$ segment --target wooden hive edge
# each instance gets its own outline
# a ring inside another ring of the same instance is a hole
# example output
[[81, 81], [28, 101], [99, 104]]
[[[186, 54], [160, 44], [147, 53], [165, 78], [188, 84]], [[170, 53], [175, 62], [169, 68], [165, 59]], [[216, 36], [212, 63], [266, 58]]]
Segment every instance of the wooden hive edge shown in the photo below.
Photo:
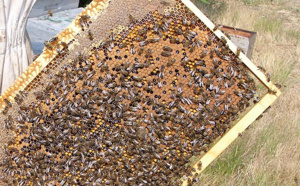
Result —
[[[228, 131], [210, 148], [208, 152], [195, 161], [195, 163], [191, 166], [197, 171], [193, 172], [194, 176], [197, 172], [199, 174], [222, 153], [233, 141], [251, 125], [251, 123], [255, 121], [278, 97], [277, 96], [272, 94], [268, 93], [267, 94], [263, 96], [263, 98], [248, 111], [240, 120], [236, 122], [232, 128]], [[188, 185], [188, 178], [192, 179], [193, 176], [190, 176], [186, 179], [181, 178], [183, 182], [182, 185], [184, 186]], [[202, 164], [200, 168], [199, 169], [198, 164]]]
[[[250, 61], [248, 57], [243, 53], [238, 51], [237, 47], [220, 29], [215, 29], [216, 25], [207, 18], [190, 0], [182, 0], [183, 3], [220, 39], [225, 38], [228, 46], [233, 53], [237, 55], [244, 64], [252, 73], [265, 87], [273, 92], [265, 94], [260, 101], [256, 104], [235, 123], [232, 128], [228, 131], [211, 147], [209, 151], [195, 161], [195, 163], [191, 166], [197, 171], [193, 172], [193, 176], [189, 176], [186, 179], [182, 178], [182, 185], [184, 186], [188, 185], [188, 179], [192, 180], [193, 177], [196, 173], [200, 173], [212, 162], [238, 137], [240, 133], [241, 133], [253, 122], [278, 98], [281, 94], [281, 92], [277, 86], [273, 82], [269, 81], [264, 73], [258, 69], [258, 67]], [[201, 167], [198, 171], [198, 165], [201, 161]]]

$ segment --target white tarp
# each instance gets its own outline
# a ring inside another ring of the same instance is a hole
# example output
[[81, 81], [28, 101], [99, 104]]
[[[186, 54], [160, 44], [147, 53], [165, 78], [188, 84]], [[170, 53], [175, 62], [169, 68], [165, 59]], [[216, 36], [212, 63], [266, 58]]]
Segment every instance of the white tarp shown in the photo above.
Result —
[[[3, 93], [7, 88], [13, 84], [16, 78], [20, 76], [23, 71], [27, 69], [28, 65], [33, 61], [33, 54], [29, 38], [26, 29], [28, 17], [32, 17], [29, 27], [27, 26], [29, 34], [32, 39], [36, 53], [41, 53], [44, 41], [49, 39], [67, 27], [76, 16], [83, 9], [77, 9], [79, 0], [0, 0], [0, 93]], [[46, 15], [49, 9], [56, 15], [50, 18]], [[59, 15], [62, 10], [70, 9], [72, 8], [75, 10], [66, 11]], [[39, 17], [34, 16], [44, 15]]]
[[32, 60], [32, 52], [31, 48], [26, 47], [26, 41], [25, 37], [26, 31], [26, 25], [29, 14], [36, 0], [0, 0], [0, 88], [0, 92], [3, 93], [27, 67]]

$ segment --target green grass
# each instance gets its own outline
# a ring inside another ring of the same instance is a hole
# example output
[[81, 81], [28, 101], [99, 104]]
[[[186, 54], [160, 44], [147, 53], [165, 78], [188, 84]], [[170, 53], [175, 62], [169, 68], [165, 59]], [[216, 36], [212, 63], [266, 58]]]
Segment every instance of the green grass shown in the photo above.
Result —
[[258, 6], [259, 5], [270, 5], [272, 4], [281, 5], [287, 2], [287, 0], [242, 0], [242, 2], [246, 5]]
[[243, 144], [237, 143], [234, 145], [233, 145], [232, 149], [229, 153], [224, 156], [219, 158], [214, 164], [213, 166], [208, 167], [205, 171], [205, 173], [210, 174], [216, 174], [225, 176], [229, 176], [230, 175], [237, 170], [241, 168], [243, 164], [243, 160], [242, 155], [245, 150], [242, 145]]
[[238, 11], [235, 11], [232, 16], [232, 25], [236, 25], [238, 20], [239, 20], [239, 18], [240, 16]]
[[225, 1], [219, 0], [191, 0], [195, 5], [196, 6], [206, 15], [211, 19], [214, 20], [218, 18], [218, 17], [222, 15], [227, 8]]
[[300, 30], [288, 30], [286, 33], [288, 39], [292, 39], [293, 40], [294, 39], [300, 41]]
[[264, 33], [270, 33], [275, 35], [273, 36], [277, 36], [277, 35], [282, 33], [283, 28], [282, 23], [283, 23], [281, 19], [270, 17], [260, 17], [255, 21], [254, 25], [254, 29], [259, 32]]
[[271, 75], [271, 79], [274, 83], [285, 84], [285, 83], [289, 77], [289, 74], [290, 76], [292, 70], [296, 63], [296, 61], [292, 62], [288, 62], [289, 59], [284, 60], [282, 59], [278, 60], [275, 60], [272, 71]]
[[251, 5], [256, 6], [262, 4], [270, 3], [273, 1], [271, 0], [243, 0], [242, 2], [246, 5]]
[[[274, 155], [274, 150], [275, 152], [276, 148], [282, 139], [277, 138], [276, 136], [276, 132], [273, 127], [274, 126], [267, 126], [269, 127], [265, 127], [260, 134], [256, 144], [257, 148], [255, 151], [258, 151], [261, 147], [262, 145], [268, 148], [265, 150], [266, 155], [270, 155], [270, 156]], [[253, 152], [254, 154], [254, 151]]]

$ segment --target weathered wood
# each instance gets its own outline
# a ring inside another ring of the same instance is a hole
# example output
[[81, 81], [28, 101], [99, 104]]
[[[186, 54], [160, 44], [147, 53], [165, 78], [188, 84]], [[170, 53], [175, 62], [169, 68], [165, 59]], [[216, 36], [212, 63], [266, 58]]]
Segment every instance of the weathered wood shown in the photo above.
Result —
[[34, 57], [33, 49], [32, 47], [31, 40], [27, 31], [26, 29], [25, 34], [25, 42], [26, 52], [29, 64], [33, 61]]
[[250, 59], [251, 59], [254, 47], [255, 40], [257, 35], [256, 32], [254, 32], [237, 28], [235, 28], [227, 26], [222, 26], [221, 25], [220, 30], [225, 32], [226, 33], [231, 37], [230, 39], [236, 46], [244, 50], [246, 56]]

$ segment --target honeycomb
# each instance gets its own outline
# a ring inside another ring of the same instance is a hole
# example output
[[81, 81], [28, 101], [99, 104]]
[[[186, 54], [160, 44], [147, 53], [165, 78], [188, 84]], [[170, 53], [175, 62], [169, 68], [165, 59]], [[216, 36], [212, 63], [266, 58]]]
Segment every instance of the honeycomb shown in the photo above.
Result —
[[[44, 52], [37, 60], [48, 60], [42, 69], [27, 86], [8, 97], [3, 99], [4, 106], [1, 116], [1, 123], [7, 130], [7, 142], [4, 148], [3, 160], [1, 164], [3, 173], [8, 175], [6, 181], [18, 185], [168, 185], [180, 184], [180, 178], [192, 175], [195, 171], [189, 164], [190, 158], [206, 152], [213, 142], [231, 128], [230, 122], [238, 120], [238, 114], [250, 106], [256, 90], [254, 81], [241, 61], [229, 48], [224, 38], [219, 38], [200, 20], [179, 1], [147, 1], [120, 1], [95, 1], [76, 18], [73, 31], [67, 29], [60, 35], [46, 42]], [[100, 12], [94, 11], [99, 6], [104, 7]]]

